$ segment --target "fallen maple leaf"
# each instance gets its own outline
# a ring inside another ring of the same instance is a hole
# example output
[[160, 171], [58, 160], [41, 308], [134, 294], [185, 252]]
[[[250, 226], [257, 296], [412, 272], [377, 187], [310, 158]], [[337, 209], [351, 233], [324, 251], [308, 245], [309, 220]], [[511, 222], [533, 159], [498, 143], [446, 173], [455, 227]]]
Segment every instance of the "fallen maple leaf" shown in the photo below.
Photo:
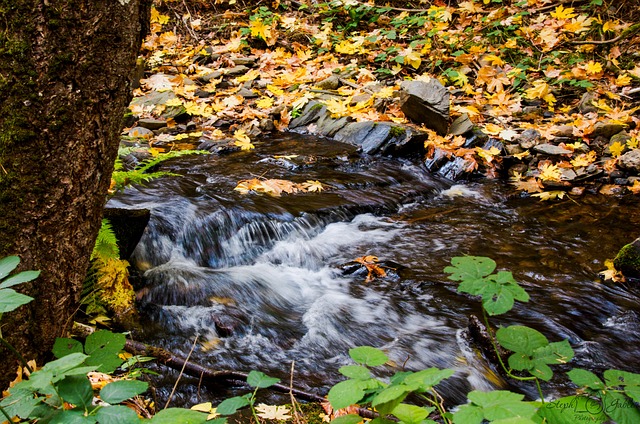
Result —
[[255, 148], [245, 130], [239, 129], [234, 132], [233, 136], [235, 140], [234, 144], [239, 147], [243, 150], [250, 150]]
[[307, 182], [301, 184], [301, 188], [306, 191], [309, 192], [319, 192], [325, 189], [321, 182], [317, 181], [308, 180]]
[[543, 181], [560, 181], [562, 173], [558, 168], [558, 166], [554, 164], [543, 163], [539, 167], [540, 173], [538, 177]]
[[556, 199], [561, 199], [567, 194], [563, 191], [549, 191], [547, 192], [543, 192], [531, 195], [540, 198], [540, 200], [544, 201]]
[[577, 16], [574, 12], [574, 8], [570, 7], [565, 9], [563, 5], [560, 5], [555, 8], [555, 11], [550, 13], [551, 16], [557, 19], [569, 19], [573, 18]]
[[609, 146], [609, 149], [613, 157], [617, 158], [617, 157], [621, 156], [624, 151], [626, 147], [626, 145], [621, 143], [618, 141], [616, 141]]
[[267, 405], [262, 403], [257, 405], [255, 409], [259, 412], [257, 415], [258, 417], [266, 419], [275, 420], [285, 421], [290, 419], [293, 417], [289, 415], [290, 409], [285, 406], [275, 405]]
[[528, 193], [537, 193], [542, 192], [542, 185], [537, 179], [532, 177], [526, 180], [512, 180], [511, 184], [513, 184], [518, 190], [525, 191]]

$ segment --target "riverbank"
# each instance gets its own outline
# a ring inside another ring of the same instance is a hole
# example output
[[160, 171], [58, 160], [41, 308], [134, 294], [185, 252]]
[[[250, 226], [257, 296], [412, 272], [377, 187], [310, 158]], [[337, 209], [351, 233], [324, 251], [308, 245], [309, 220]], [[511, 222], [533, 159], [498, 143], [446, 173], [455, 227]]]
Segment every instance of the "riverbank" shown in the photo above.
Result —
[[[423, 9], [386, 8], [352, 1], [334, 5], [280, 1], [279, 7], [193, 3], [190, 8], [170, 2], [158, 2], [152, 14], [152, 34], [145, 43], [145, 57], [140, 63], [140, 84], [130, 108], [132, 112], [126, 134], [152, 153], [193, 147], [221, 153], [232, 150], [260, 148], [260, 137], [269, 132], [294, 130], [333, 137], [350, 121], [370, 129], [357, 133], [360, 144], [375, 135], [371, 130], [381, 124], [397, 135], [408, 130], [416, 141], [399, 153], [421, 158], [429, 170], [454, 180], [485, 178], [510, 178], [515, 190], [547, 200], [586, 192], [608, 194], [640, 193], [640, 150], [638, 146], [640, 75], [637, 26], [623, 20], [625, 10], [556, 7], [532, 0], [521, 6], [495, 6], [460, 1], [456, 6], [433, 6]], [[431, 79], [447, 88], [426, 107], [445, 102], [451, 106], [423, 119], [412, 112], [420, 102], [406, 105], [406, 81], [427, 81]]]

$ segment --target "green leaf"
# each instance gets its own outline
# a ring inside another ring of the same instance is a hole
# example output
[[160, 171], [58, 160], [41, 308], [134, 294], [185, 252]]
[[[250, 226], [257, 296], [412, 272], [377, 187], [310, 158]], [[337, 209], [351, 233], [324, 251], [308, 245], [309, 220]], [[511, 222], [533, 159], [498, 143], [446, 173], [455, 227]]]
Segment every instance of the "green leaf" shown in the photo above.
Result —
[[41, 403], [42, 399], [41, 397], [35, 397], [32, 390], [13, 387], [10, 390], [10, 396], [6, 397], [0, 401], [0, 405], [10, 417], [18, 416], [22, 419], [27, 419], [36, 406]]
[[427, 418], [430, 413], [436, 408], [432, 407], [427, 408], [423, 407], [419, 407], [414, 405], [405, 404], [401, 403], [393, 409], [392, 414], [406, 424], [420, 424], [423, 420]]
[[123, 349], [126, 342], [126, 338], [123, 334], [113, 333], [107, 330], [98, 330], [87, 337], [85, 344], [85, 352], [89, 357], [86, 362], [89, 365], [98, 365], [97, 371], [108, 373], [113, 372], [116, 368], [122, 364], [123, 360], [118, 356], [119, 352]]
[[70, 375], [59, 381], [56, 385], [59, 396], [65, 401], [86, 410], [91, 405], [93, 398], [93, 390], [91, 384], [86, 375]]
[[[377, 417], [367, 423], [368, 424], [396, 424], [396, 421], [392, 421], [388, 419], [381, 417]], [[362, 419], [361, 417], [361, 421], [362, 423]], [[425, 423], [428, 424], [430, 423]]]
[[550, 381], [553, 376], [553, 372], [549, 366], [545, 363], [540, 361], [534, 361], [534, 367], [527, 371], [532, 375], [541, 379], [545, 381]]
[[338, 417], [331, 421], [331, 423], [336, 424], [358, 424], [362, 422], [362, 418], [358, 415], [352, 414], [348, 414], [350, 415], [345, 415]]
[[608, 387], [623, 387], [625, 394], [637, 402], [640, 402], [640, 374], [638, 374], [617, 370], [605, 370], [604, 375], [605, 381]]
[[529, 356], [533, 355], [534, 350], [549, 344], [547, 338], [541, 333], [529, 327], [517, 325], [514, 325], [509, 327], [499, 329], [496, 334], [498, 342], [505, 348], [514, 352], [523, 353]]
[[169, 408], [161, 411], [150, 420], [148, 422], [152, 424], [203, 424], [206, 422], [207, 414], [191, 410], [180, 408]]
[[[484, 257], [468, 256], [462, 257], [455, 257], [450, 260], [453, 266], [449, 266], [444, 269], [445, 272], [451, 274], [448, 278], [454, 281], [471, 281], [481, 279], [490, 274], [496, 269], [496, 263], [492, 259]], [[478, 293], [469, 293], [473, 295]]]
[[100, 424], [139, 424], [141, 421], [136, 412], [130, 408], [120, 405], [116, 405], [114, 406], [104, 407], [100, 408], [96, 414], [96, 418]]
[[623, 395], [623, 394], [611, 391], [606, 391], [604, 395], [601, 398], [603, 404], [604, 412], [616, 422], [616, 424], [635, 424], [640, 423], [640, 411], [633, 402], [633, 400]]
[[514, 304], [514, 295], [508, 287], [495, 284], [487, 284], [486, 289], [482, 291], [483, 306], [489, 315], [493, 316], [503, 314], [511, 310]]
[[8, 275], [18, 266], [20, 262], [20, 258], [16, 256], [8, 256], [0, 259], [0, 280], [5, 278]]
[[483, 420], [483, 412], [482, 408], [472, 404], [467, 404], [459, 407], [457, 411], [453, 415], [453, 422], [456, 424], [481, 424]]
[[12, 311], [23, 305], [29, 303], [34, 299], [32, 297], [21, 294], [12, 289], [0, 289], [0, 314], [3, 313]]
[[367, 390], [366, 382], [359, 380], [345, 380], [334, 385], [330, 390], [328, 394], [328, 399], [332, 407], [336, 410], [348, 407], [361, 401], [365, 394], [366, 388]]
[[495, 275], [490, 277], [493, 281], [501, 285], [506, 287], [511, 293], [514, 299], [524, 302], [528, 302], [530, 298], [528, 294], [517, 282], [514, 278], [511, 272], [505, 271], [498, 271]]
[[245, 397], [239, 396], [229, 398], [220, 403], [216, 408], [216, 412], [223, 415], [232, 415], [238, 410], [249, 405], [250, 404], [249, 400]]
[[[73, 353], [56, 360], [46, 363], [40, 371], [50, 372], [54, 374], [62, 375], [84, 363], [87, 358], [87, 355], [77, 352], [78, 353]], [[32, 376], [38, 373], [36, 371]]]
[[48, 421], [49, 424], [95, 424], [97, 421], [96, 417], [90, 416], [85, 416], [85, 410], [74, 409], [72, 410], [60, 410], [52, 415], [51, 421]]
[[581, 422], [600, 424], [607, 420], [606, 416], [602, 411], [602, 406], [597, 400], [584, 396], [569, 396], [547, 402], [538, 409], [537, 415], [542, 418], [546, 419], [546, 422], [557, 424], [573, 424]]
[[518, 394], [507, 391], [501, 391], [497, 391], [487, 392], [473, 391], [468, 394], [468, 399], [478, 406], [482, 408], [482, 413], [484, 418], [490, 421], [517, 417], [528, 418], [532, 418], [536, 412], [537, 408], [530, 403], [522, 401], [523, 395]]
[[360, 380], [365, 380], [371, 378], [371, 373], [369, 369], [363, 366], [359, 365], [348, 365], [340, 368], [339, 371], [340, 373], [349, 378]]
[[106, 384], [100, 391], [100, 398], [105, 402], [112, 404], [117, 404], [142, 393], [148, 389], [148, 383], [142, 381], [132, 380], [119, 380]]
[[72, 353], [83, 353], [83, 347], [82, 343], [74, 339], [68, 338], [60, 338], [60, 337], [55, 340], [52, 352], [57, 358], [61, 358]]
[[412, 374], [408, 376], [404, 379], [404, 383], [412, 388], [413, 391], [425, 392], [431, 390], [432, 387], [438, 384], [443, 380], [452, 376], [455, 372], [454, 370], [448, 369], [429, 368]]
[[12, 286], [31, 281], [35, 279], [40, 275], [40, 271], [24, 271], [14, 275], [0, 283], [0, 288], [4, 289]]
[[534, 367], [534, 363], [532, 359], [527, 355], [523, 353], [515, 353], [508, 357], [508, 364], [512, 369], [520, 371], [524, 370], [528, 370]]
[[405, 398], [408, 393], [412, 391], [410, 387], [403, 385], [394, 385], [386, 388], [381, 391], [372, 399], [371, 404], [373, 407], [377, 407], [378, 405], [387, 403], [391, 401], [398, 400], [399, 403]]
[[271, 377], [261, 372], [257, 371], [251, 371], [247, 377], [247, 383], [251, 386], [257, 388], [266, 388], [271, 386], [281, 381], [277, 378]]
[[372, 367], [378, 366], [382, 365], [388, 361], [387, 355], [379, 349], [369, 346], [360, 346], [349, 350], [349, 355], [355, 362]]

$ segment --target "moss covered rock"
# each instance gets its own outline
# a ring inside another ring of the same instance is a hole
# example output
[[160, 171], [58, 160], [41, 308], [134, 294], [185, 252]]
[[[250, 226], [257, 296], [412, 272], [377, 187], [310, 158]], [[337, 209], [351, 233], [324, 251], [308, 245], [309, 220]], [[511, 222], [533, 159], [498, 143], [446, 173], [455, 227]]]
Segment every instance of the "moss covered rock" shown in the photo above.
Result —
[[633, 242], [622, 247], [614, 259], [614, 266], [618, 271], [622, 272], [625, 277], [632, 278], [640, 278], [640, 237]]

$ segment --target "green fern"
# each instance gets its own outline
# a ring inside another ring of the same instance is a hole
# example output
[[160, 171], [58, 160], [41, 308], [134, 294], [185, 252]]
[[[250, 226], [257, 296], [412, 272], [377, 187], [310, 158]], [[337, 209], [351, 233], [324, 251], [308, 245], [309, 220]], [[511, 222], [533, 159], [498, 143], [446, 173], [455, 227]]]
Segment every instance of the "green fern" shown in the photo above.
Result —
[[98, 259], [104, 261], [113, 258], [119, 258], [119, 249], [117, 243], [117, 239], [112, 227], [108, 219], [103, 219], [90, 259], [93, 260]]
[[143, 184], [154, 179], [166, 176], [179, 176], [179, 174], [161, 171], [157, 172], [148, 172], [154, 167], [167, 160], [182, 156], [194, 154], [208, 154], [210, 152], [194, 150], [183, 150], [179, 151], [173, 151], [161, 154], [153, 158], [141, 162], [135, 169], [127, 171], [123, 171], [122, 161], [117, 158], [112, 178], [112, 183], [111, 192], [114, 193], [134, 184]]

